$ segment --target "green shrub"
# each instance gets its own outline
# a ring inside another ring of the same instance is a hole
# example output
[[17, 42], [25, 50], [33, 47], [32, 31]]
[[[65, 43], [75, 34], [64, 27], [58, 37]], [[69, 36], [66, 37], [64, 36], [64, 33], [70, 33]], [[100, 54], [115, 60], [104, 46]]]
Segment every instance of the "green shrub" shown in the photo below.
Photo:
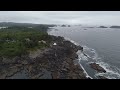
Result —
[[1, 45], [0, 52], [0, 56], [6, 56], [10, 57], [17, 56], [21, 56], [22, 54], [26, 54], [26, 49], [22, 43], [20, 42], [8, 42], [10, 43], [6, 42], [2, 44]]
[[[12, 57], [16, 56], [20, 56], [24, 54], [27, 54], [27, 51], [32, 49], [39, 48], [39, 49], [41, 48], [48, 47], [49, 45], [49, 43], [46, 44], [42, 43], [37, 43], [42, 40], [50, 42], [50, 38], [46, 31], [42, 32], [41, 30], [33, 28], [17, 27], [9, 27], [11, 28], [1, 29], [0, 32], [0, 56]], [[45, 31], [46, 27], [44, 28], [45, 27], [40, 27], [44, 29]]]

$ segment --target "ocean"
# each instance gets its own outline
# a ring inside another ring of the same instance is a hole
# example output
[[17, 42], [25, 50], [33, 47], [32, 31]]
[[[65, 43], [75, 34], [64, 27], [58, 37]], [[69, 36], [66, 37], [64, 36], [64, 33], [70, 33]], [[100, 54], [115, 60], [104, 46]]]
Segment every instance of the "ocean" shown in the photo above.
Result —
[[[65, 37], [66, 39], [71, 40], [78, 44], [82, 46], [84, 50], [83, 50], [85, 54], [86, 54], [90, 57], [89, 58], [85, 56], [81, 53], [79, 52], [77, 53], [79, 57], [80, 64], [82, 65], [84, 69], [87, 73], [88, 75], [94, 79], [96, 79], [98, 75], [100, 75], [106, 77], [110, 79], [120, 79], [120, 29], [106, 28], [99, 28], [93, 27], [95, 28], [83, 27], [79, 26], [63, 27], [58, 26], [56, 27], [52, 27], [48, 32], [50, 35], [61, 36]], [[93, 62], [97, 63], [104, 68], [107, 72], [105, 73], [99, 73], [92, 69], [89, 64], [91, 64], [89, 63]]]

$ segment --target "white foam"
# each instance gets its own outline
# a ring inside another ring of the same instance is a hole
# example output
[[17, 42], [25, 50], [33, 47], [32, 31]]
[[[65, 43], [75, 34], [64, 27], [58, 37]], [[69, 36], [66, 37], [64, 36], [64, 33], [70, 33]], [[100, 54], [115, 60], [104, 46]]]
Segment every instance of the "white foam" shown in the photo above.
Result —
[[80, 63], [79, 61], [79, 63], [80, 65], [86, 75], [87, 79], [88, 78], [94, 79], [91, 77], [90, 77], [86, 71]]
[[[83, 48], [84, 50], [83, 50], [85, 52], [85, 55], [87, 55], [88, 58], [92, 59], [92, 60], [96, 61], [101, 58], [98, 57], [98, 54], [96, 53], [96, 50], [93, 49], [86, 46], [83, 46]], [[89, 55], [89, 54], [91, 54]], [[88, 52], [89, 52], [89, 53]], [[88, 53], [88, 54], [87, 53]]]
[[[90, 77], [86, 71], [80, 63], [81, 60], [88, 60], [86, 56], [80, 51], [82, 50], [78, 50], [77, 52], [79, 63], [85, 74], [87, 78], [89, 78], [93, 79], [94, 78]], [[67, 40], [68, 40], [78, 46], [79, 45], [81, 44], [77, 43], [74, 41], [66, 37], [64, 37], [66, 41]]]
[[[79, 59], [79, 61], [83, 61], [82, 60], [88, 61], [88, 58], [91, 58], [93, 60], [106, 70], [106, 73], [96, 73], [95, 76], [100, 75], [104, 76], [110, 79], [114, 79], [119, 78], [120, 80], [120, 72], [117, 71], [120, 71], [117, 67], [114, 66], [111, 66], [113, 67], [114, 67], [114, 69], [117, 69], [115, 70], [112, 69], [110, 65], [109, 65], [106, 63], [102, 61], [102, 60], [98, 55], [96, 51], [96, 50], [93, 49], [86, 46], [83, 46], [83, 48], [84, 50], [82, 51], [87, 51], [93, 54], [92, 55], [91, 57], [90, 55], [85, 53], [87, 56], [87, 58], [80, 50], [77, 52]], [[78, 46], [79, 45], [81, 44], [77, 43], [69, 38], [65, 37], [64, 36], [65, 40], [68, 40]], [[80, 64], [82, 68], [83, 69], [85, 74], [86, 74], [86, 77], [90, 77], [91, 78], [81, 64]], [[93, 61], [89, 61], [88, 63], [93, 62]]]
[[[107, 63], [100, 61], [98, 61], [98, 64], [106, 70], [106, 73], [99, 73], [95, 75], [102, 75], [110, 78], [111, 79], [120, 79], [120, 73], [117, 71], [120, 71], [120, 69], [116, 68], [118, 67], [108, 65]], [[114, 71], [113, 69], [114, 67]], [[113, 67], [113, 68], [112, 69], [112, 67]], [[116, 70], [115, 71], [115, 69], [116, 69]]]
[[84, 61], [88, 61], [88, 59], [79, 49], [77, 52], [78, 57], [80, 61], [83, 60]]
[[[87, 57], [83, 54], [85, 53], [82, 53], [79, 49], [77, 53], [79, 58], [79, 62], [80, 61], [84, 60], [82, 61], [88, 61], [88, 58], [91, 58], [93, 60], [103, 68], [106, 70], [106, 73], [96, 73], [95, 76], [101, 75], [107, 77], [109, 79], [113, 79], [120, 78], [120, 74], [116, 71], [113, 71], [110, 66], [106, 63], [101, 61], [101, 59], [98, 55], [95, 49], [90, 48], [86, 46], [83, 46], [83, 50], [84, 49], [83, 51], [88, 51], [89, 52], [94, 53], [93, 56], [90, 56], [87, 54], [86, 53]], [[81, 68], [83, 69], [85, 74], [86, 74], [86, 77], [90, 77], [92, 80], [92, 76], [91, 78], [86, 71], [80, 63]], [[74, 41], [70, 39], [65, 37], [66, 40], [68, 40], [76, 45], [79, 45], [79, 43], [77, 43]], [[117, 67], [116, 69], [120, 71]]]
[[[92, 60], [94, 60], [95, 63], [99, 64], [102, 68], [106, 70], [106, 73], [96, 73], [95, 76], [101, 75], [106, 77], [110, 79], [117, 79], [115, 78], [120, 79], [120, 69], [116, 68], [118, 67], [112, 66], [110, 65], [102, 61], [102, 60], [98, 55], [96, 51], [96, 50], [93, 49], [86, 46], [83, 46], [85, 52], [86, 51], [93, 53], [95, 54], [92, 56], [86, 55], [90, 57], [88, 58], [92, 58]], [[87, 63], [89, 63], [93, 62], [94, 61], [90, 61]], [[83, 58], [83, 60], [84, 60], [84, 59]]]
[[91, 78], [83, 67], [80, 62], [81, 60], [79, 57], [78, 61], [79, 59], [79, 63], [81, 67], [86, 75], [87, 79], [88, 78], [94, 79], [92, 77]]

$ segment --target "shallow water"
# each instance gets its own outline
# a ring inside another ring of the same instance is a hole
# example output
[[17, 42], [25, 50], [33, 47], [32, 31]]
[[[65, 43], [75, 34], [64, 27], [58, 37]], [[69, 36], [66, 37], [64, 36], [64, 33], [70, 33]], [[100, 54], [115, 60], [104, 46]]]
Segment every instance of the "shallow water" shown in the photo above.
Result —
[[[82, 56], [84, 55], [78, 55], [82, 58], [80, 58], [80, 62], [86, 71], [91, 77], [96, 78], [97, 75], [101, 75], [105, 76], [109, 78], [115, 78], [120, 79], [120, 29], [102, 28], [88, 28], [77, 26], [74, 26], [70, 27], [54, 27], [51, 31], [50, 29], [49, 34], [55, 35], [58, 36], [62, 36], [70, 39], [74, 41], [84, 47], [84, 53], [86, 53], [89, 57], [89, 58]], [[100, 64], [107, 72], [108, 73], [98, 73], [94, 71], [94, 70], [90, 68], [89, 63], [92, 63], [90, 62], [95, 62]]]

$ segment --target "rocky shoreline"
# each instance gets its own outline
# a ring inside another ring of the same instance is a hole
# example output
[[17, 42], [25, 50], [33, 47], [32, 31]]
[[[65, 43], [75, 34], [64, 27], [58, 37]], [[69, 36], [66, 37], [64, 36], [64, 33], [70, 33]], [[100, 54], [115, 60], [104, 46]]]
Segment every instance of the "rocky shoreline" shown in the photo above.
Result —
[[[89, 63], [90, 68], [92, 68], [95, 72], [100, 73], [106, 73], [107, 71], [101, 66], [99, 64], [95, 62], [90, 62], [92, 63]], [[107, 77], [101, 76], [99, 75], [95, 77], [98, 79], [109, 79]], [[91, 57], [87, 57], [89, 56], [83, 52], [84, 56], [87, 56], [85, 57], [89, 58]]]
[[[83, 51], [83, 47], [79, 46], [77, 46], [69, 41], [64, 39], [63, 37], [58, 36], [51, 36], [52, 42], [50, 43], [50, 47], [41, 49], [36, 51], [32, 51], [28, 54], [30, 55], [24, 55], [20, 57], [15, 57], [11, 59], [0, 57], [0, 79], [91, 79], [90, 77], [86, 77], [86, 75], [83, 70], [78, 61], [78, 56], [76, 52], [79, 50]], [[106, 72], [102, 67], [95, 63], [91, 63], [90, 66], [90, 67], [98, 72], [102, 73], [106, 73]], [[98, 76], [98, 79], [107, 79], [106, 77], [102, 76]], [[85, 56], [87, 55], [85, 54], [84, 54]]]
[[77, 61], [78, 57], [79, 56], [75, 53], [79, 50], [83, 50], [84, 49], [80, 46], [77, 46], [72, 43], [71, 42], [66, 40], [62, 37], [50, 36], [52, 37], [52, 41], [49, 48], [44, 48], [44, 49], [32, 52], [28, 55], [25, 55], [20, 57], [16, 57], [11, 59], [0, 57], [0, 79], [90, 79], [86, 77], [86, 75], [78, 62], [77, 63], [73, 63]]
[[91, 68], [92, 68], [98, 72], [101, 73], [105, 73], [107, 72], [103, 69], [105, 68], [103, 68], [98, 64], [94, 63], [90, 63]]

